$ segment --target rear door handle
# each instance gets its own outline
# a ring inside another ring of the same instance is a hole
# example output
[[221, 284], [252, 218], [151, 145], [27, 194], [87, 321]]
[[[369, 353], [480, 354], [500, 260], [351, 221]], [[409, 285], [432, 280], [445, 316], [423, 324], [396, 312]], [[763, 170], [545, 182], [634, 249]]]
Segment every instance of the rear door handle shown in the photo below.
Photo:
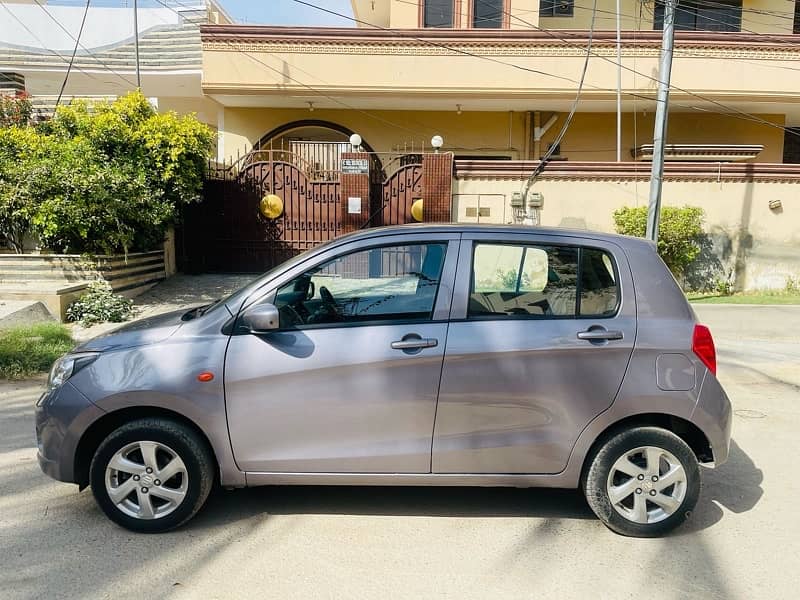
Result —
[[438, 346], [438, 340], [433, 338], [410, 338], [397, 341], [394, 341], [390, 344], [392, 349], [404, 350], [430, 348]]
[[597, 341], [618, 340], [623, 339], [623, 332], [616, 330], [594, 329], [590, 329], [588, 330], [577, 332], [577, 338], [582, 340], [593, 341]]

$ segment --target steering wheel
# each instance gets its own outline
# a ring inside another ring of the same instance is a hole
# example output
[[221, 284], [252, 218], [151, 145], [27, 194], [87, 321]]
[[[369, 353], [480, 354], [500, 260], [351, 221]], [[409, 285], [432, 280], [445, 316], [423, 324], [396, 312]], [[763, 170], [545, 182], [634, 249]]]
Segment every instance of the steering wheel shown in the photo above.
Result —
[[339, 308], [333, 296], [326, 286], [320, 286], [319, 291], [322, 302], [321, 310], [319, 315], [324, 321], [335, 320], [339, 320], [341, 316], [340, 313]]
[[335, 300], [333, 296], [326, 286], [321, 286], [319, 290], [321, 298], [324, 304], [329, 307], [336, 312], [338, 312], [338, 308], [336, 304]]

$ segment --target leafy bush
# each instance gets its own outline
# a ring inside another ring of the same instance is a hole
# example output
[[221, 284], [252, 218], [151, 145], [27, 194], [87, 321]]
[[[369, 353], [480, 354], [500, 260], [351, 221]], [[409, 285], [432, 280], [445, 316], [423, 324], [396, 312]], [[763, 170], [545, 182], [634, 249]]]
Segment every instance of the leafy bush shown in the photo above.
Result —
[[[676, 277], [682, 275], [687, 267], [700, 253], [701, 247], [702, 225], [705, 214], [702, 208], [689, 206], [679, 207], [662, 207], [660, 222], [658, 244], [658, 253]], [[614, 212], [615, 227], [617, 232], [626, 235], [644, 237], [646, 233], [647, 206], [633, 208], [624, 207]]]
[[100, 279], [88, 284], [88, 291], [68, 306], [67, 311], [67, 317], [69, 321], [78, 322], [85, 326], [103, 322], [121, 322], [127, 320], [133, 313], [132, 301], [113, 292], [110, 284], [106, 280]]
[[17, 327], [0, 332], [0, 378], [17, 379], [48, 370], [54, 361], [73, 347], [74, 343], [67, 328], [57, 323], [41, 323], [30, 326]]
[[58, 108], [53, 118], [35, 127], [0, 127], [0, 235], [17, 251], [21, 250], [21, 231], [32, 233], [49, 249], [63, 252], [96, 254], [152, 250], [163, 241], [165, 231], [175, 219], [182, 204], [199, 201], [205, 164], [213, 139], [213, 132], [192, 115], [180, 117], [173, 113], [158, 114], [140, 92], [134, 92], [111, 103], [76, 102]]

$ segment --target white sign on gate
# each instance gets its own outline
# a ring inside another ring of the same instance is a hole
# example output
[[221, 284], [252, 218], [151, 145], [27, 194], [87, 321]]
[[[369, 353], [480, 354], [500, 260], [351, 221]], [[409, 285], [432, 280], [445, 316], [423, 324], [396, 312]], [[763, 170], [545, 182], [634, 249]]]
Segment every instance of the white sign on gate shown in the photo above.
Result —
[[348, 214], [361, 214], [361, 209], [362, 199], [359, 197], [348, 197]]

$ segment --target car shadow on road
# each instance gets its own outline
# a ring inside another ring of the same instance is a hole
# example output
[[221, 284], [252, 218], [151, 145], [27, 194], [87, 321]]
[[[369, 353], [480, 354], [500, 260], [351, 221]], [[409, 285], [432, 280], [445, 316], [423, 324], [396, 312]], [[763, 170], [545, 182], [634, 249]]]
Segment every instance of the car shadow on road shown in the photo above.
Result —
[[763, 472], [757, 467], [752, 458], [732, 439], [728, 461], [715, 469], [702, 469], [703, 486], [697, 508], [686, 526], [678, 530], [678, 534], [686, 534], [708, 528], [720, 521], [724, 515], [723, 508], [736, 514], [747, 512], [756, 506], [763, 494]]
[[[518, 517], [556, 519], [595, 519], [579, 490], [453, 487], [324, 486], [266, 486], [255, 488], [216, 492], [198, 519], [203, 524], [220, 520], [235, 521], [260, 515], [313, 514], [456, 517]], [[743, 513], [753, 508], [762, 496], [763, 473], [733, 440], [728, 462], [716, 469], [702, 469], [703, 487], [697, 509], [687, 525], [678, 530], [679, 535], [698, 531], [712, 526], [723, 518], [723, 508], [735, 513]]]
[[383, 516], [480, 517], [524, 517], [590, 519], [594, 517], [578, 490], [495, 488], [437, 487], [329, 486], [267, 486], [233, 491], [219, 491], [213, 495], [203, 512], [201, 520], [232, 519], [246, 519], [261, 514], [317, 514]]

